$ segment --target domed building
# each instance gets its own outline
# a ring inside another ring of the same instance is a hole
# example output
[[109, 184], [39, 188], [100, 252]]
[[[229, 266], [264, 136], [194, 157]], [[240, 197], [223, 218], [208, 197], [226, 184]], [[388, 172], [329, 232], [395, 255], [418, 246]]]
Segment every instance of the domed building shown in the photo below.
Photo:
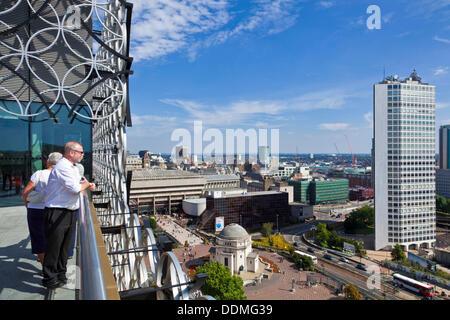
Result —
[[233, 223], [226, 226], [217, 237], [216, 245], [210, 249], [210, 256], [212, 261], [217, 261], [229, 268], [232, 274], [238, 274], [241, 272], [258, 272], [258, 265], [259, 258], [258, 254], [252, 252], [252, 242], [251, 237], [243, 227], [237, 224]]

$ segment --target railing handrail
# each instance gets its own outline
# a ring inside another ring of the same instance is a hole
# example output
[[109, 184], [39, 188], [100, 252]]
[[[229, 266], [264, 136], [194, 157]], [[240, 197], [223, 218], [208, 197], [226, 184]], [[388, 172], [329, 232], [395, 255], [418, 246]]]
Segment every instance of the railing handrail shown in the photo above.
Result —
[[79, 248], [80, 286], [81, 300], [107, 300], [107, 293], [102, 268], [100, 261], [95, 232], [90, 209], [88, 197], [80, 193], [80, 202], [78, 226]]

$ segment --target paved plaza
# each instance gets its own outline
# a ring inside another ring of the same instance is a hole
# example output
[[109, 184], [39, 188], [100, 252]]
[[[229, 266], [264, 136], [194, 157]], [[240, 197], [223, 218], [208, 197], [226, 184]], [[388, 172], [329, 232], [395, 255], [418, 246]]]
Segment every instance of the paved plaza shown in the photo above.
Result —
[[193, 233], [191, 231], [187, 230], [176, 223], [173, 218], [167, 215], [156, 215], [156, 219], [157, 225], [160, 229], [166, 232], [172, 236], [173, 236], [183, 247], [186, 241], [189, 243], [189, 246], [193, 246], [198, 245], [203, 243], [203, 240]]
[[[307, 274], [312, 273], [303, 271], [299, 272], [293, 263], [275, 253], [268, 252], [263, 250], [253, 249], [253, 251], [275, 263], [280, 269], [281, 273], [273, 273], [270, 279], [263, 280], [261, 284], [254, 286], [245, 287], [244, 289], [248, 300], [339, 300], [344, 298], [341, 296], [337, 296], [329, 289], [321, 285], [309, 287], [306, 287], [306, 280]], [[184, 271], [187, 272], [190, 265], [199, 263], [201, 257], [209, 254], [209, 250], [213, 245], [195, 245], [190, 248], [177, 248], [173, 250], [181, 264]], [[291, 292], [293, 278], [296, 282], [294, 287], [295, 291]]]

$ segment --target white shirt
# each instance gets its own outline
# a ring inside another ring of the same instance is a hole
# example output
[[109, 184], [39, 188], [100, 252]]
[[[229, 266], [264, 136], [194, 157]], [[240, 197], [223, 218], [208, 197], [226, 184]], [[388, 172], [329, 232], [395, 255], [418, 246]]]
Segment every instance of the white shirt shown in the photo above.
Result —
[[[35, 186], [34, 190], [37, 192], [41, 192], [46, 189], [46, 188], [51, 170], [38, 170], [32, 175], [30, 179], [35, 185]], [[28, 208], [39, 209], [43, 209], [45, 208], [45, 204], [43, 202], [39, 203], [28, 202]]]
[[81, 178], [77, 166], [72, 163], [67, 159], [63, 157], [54, 167], [51, 171], [45, 193], [45, 207], [67, 208], [65, 209], [75, 210], [79, 208], [79, 193], [81, 190], [81, 186], [80, 182]]

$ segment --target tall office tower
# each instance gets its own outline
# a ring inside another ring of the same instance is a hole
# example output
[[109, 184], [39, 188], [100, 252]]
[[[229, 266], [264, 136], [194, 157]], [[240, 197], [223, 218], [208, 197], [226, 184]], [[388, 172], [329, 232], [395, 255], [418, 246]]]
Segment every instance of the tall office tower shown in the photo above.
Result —
[[188, 147], [186, 146], [178, 145], [180, 146], [176, 146], [176, 163], [178, 164], [185, 163], [189, 163]]
[[399, 81], [397, 76], [387, 78], [374, 86], [374, 162], [375, 192], [375, 250], [400, 244], [405, 250], [416, 249], [420, 246], [431, 247], [435, 242], [435, 86], [423, 83], [415, 70], [405, 81]]
[[269, 146], [259, 146], [258, 153], [258, 158], [260, 165], [269, 166], [270, 164], [270, 158], [269, 153], [270, 155]]
[[449, 159], [450, 153], [449, 154], [450, 148], [450, 125], [445, 125], [440, 127], [439, 132], [439, 169], [450, 169], [450, 163]]

